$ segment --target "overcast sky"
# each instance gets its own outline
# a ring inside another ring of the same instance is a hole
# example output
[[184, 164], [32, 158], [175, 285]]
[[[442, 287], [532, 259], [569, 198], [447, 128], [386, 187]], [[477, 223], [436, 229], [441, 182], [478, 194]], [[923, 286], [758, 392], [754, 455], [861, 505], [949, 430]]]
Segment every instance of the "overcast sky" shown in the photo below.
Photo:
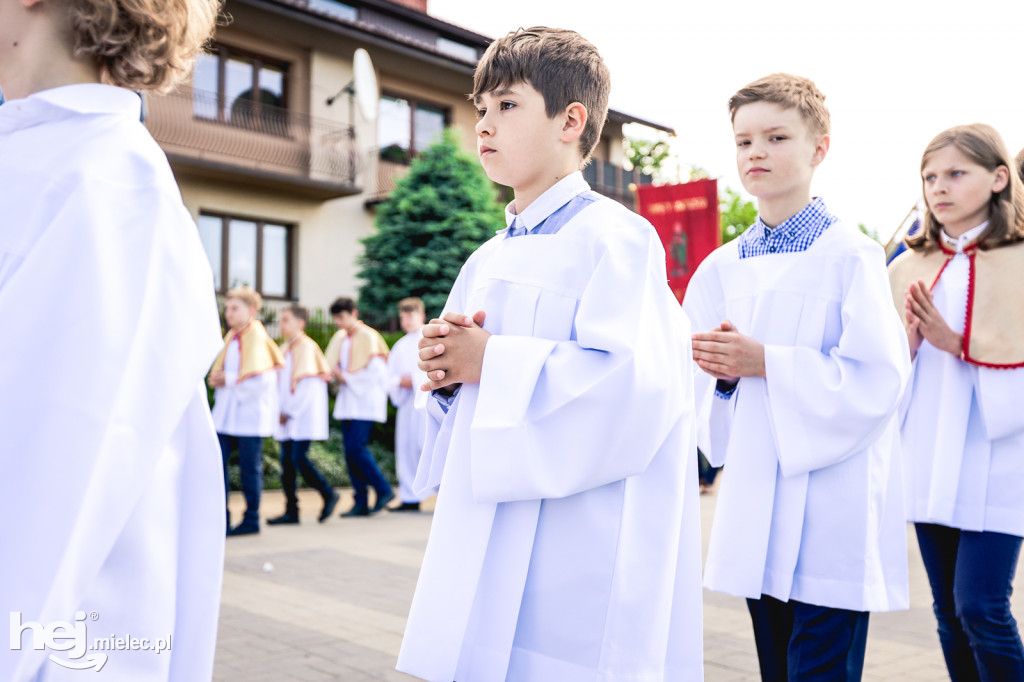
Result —
[[841, 218], [875, 229], [885, 240], [920, 196], [919, 157], [930, 138], [948, 126], [979, 121], [996, 126], [1014, 155], [1024, 143], [1024, 1], [1020, 0], [885, 0], [852, 2], [765, 0], [518, 0], [491, 3], [478, 0], [428, 0], [433, 15], [493, 37], [520, 26], [544, 25], [575, 29], [598, 46], [612, 73], [611, 107], [676, 128], [675, 147], [682, 161], [706, 168], [725, 185], [740, 189], [726, 101], [739, 87], [770, 72], [785, 71], [811, 77], [825, 94], [832, 118], [832, 149], [819, 171], [813, 188]]

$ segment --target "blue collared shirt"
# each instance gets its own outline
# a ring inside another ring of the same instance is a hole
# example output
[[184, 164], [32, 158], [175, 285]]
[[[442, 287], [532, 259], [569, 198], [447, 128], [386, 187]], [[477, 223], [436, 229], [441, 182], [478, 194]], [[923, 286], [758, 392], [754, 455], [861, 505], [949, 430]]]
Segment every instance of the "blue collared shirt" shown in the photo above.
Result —
[[[510, 202], [505, 208], [506, 228], [497, 231], [506, 233], [506, 238], [540, 234], [555, 234], [583, 209], [604, 197], [592, 190], [579, 170], [567, 176], [548, 189], [521, 213], [515, 213], [515, 202]], [[436, 390], [432, 392], [443, 412], [447, 413], [458, 393], [458, 386], [450, 396]]]
[[828, 227], [838, 222], [838, 218], [829, 211], [821, 198], [816, 198], [799, 212], [773, 228], [767, 226], [759, 216], [754, 224], [739, 237], [739, 255], [740, 259], [777, 253], [793, 253], [805, 251]]

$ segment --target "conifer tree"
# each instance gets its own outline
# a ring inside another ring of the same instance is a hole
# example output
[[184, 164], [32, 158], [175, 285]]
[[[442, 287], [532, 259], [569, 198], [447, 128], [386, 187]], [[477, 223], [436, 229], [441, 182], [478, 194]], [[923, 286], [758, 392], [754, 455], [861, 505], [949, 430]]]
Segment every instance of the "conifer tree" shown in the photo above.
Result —
[[419, 296], [425, 303], [428, 319], [439, 314], [462, 265], [473, 251], [504, 225], [503, 211], [497, 202], [496, 190], [475, 159], [459, 148], [452, 130], [446, 130], [440, 141], [422, 152], [412, 163], [408, 174], [378, 208], [375, 234], [363, 239], [364, 253], [359, 258], [361, 286], [359, 302], [361, 317], [381, 326], [396, 315], [395, 303], [406, 296]]

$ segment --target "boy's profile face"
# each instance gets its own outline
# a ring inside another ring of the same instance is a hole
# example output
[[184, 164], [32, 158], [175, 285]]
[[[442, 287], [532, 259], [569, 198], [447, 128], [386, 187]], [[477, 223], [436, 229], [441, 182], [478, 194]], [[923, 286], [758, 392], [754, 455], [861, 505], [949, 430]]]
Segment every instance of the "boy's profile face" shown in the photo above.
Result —
[[249, 306], [241, 299], [233, 298], [228, 298], [225, 303], [225, 319], [229, 327], [234, 330], [239, 330], [246, 326], [256, 315], [256, 309]]
[[279, 324], [282, 335], [287, 339], [292, 339], [304, 329], [305, 325], [305, 321], [297, 317], [289, 309], [283, 309], [280, 315]]
[[[563, 123], [561, 114], [551, 118], [547, 116], [543, 95], [529, 84], [524, 82], [481, 95], [476, 101], [479, 119], [476, 128], [478, 139], [478, 153], [485, 172], [492, 181], [511, 187], [518, 192], [537, 186], [550, 187], [552, 170], [564, 164], [565, 147], [561, 142]], [[578, 158], [580, 147], [576, 144], [572, 146]]]
[[744, 189], [759, 199], [773, 199], [808, 191], [814, 171], [827, 152], [830, 138], [826, 135], [815, 135], [796, 108], [786, 108], [778, 104], [761, 101], [742, 106], [735, 113], [733, 124], [737, 149], [737, 167]]

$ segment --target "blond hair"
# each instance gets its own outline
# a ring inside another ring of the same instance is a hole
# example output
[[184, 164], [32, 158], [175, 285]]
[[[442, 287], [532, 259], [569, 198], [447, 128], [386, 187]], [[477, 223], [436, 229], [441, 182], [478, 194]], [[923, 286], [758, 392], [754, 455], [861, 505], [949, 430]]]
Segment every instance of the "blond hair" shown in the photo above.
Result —
[[249, 286], [242, 286], [230, 289], [225, 295], [225, 300], [237, 299], [245, 303], [248, 307], [260, 310], [262, 307], [262, 298], [260, 294]]
[[422, 300], [417, 297], [408, 297], [399, 301], [397, 305], [400, 312], [418, 312], [425, 315], [425, 306]]
[[[922, 172], [929, 158], [940, 149], [953, 146], [971, 161], [991, 172], [1003, 167], [1007, 168], [1008, 182], [1002, 191], [992, 193], [989, 203], [989, 224], [976, 240], [978, 247], [984, 250], [1015, 242], [1024, 240], [1024, 186], [1018, 174], [1018, 169], [999, 133], [989, 125], [977, 123], [953, 127], [942, 132], [929, 143], [922, 157], [921, 164]], [[905, 240], [908, 247], [914, 250], [928, 252], [940, 247], [942, 226], [927, 204], [921, 231]], [[925, 180], [922, 173], [922, 187]]]
[[740, 89], [729, 99], [728, 104], [731, 120], [734, 121], [737, 110], [743, 106], [762, 101], [776, 104], [788, 109], [796, 109], [810, 130], [815, 135], [826, 135], [830, 133], [830, 114], [825, 104], [825, 96], [810, 79], [785, 73], [775, 73], [757, 80]]
[[610, 74], [595, 46], [574, 31], [538, 26], [514, 31], [492, 42], [478, 64], [474, 76], [474, 88], [471, 98], [477, 102], [482, 95], [521, 83], [527, 83], [543, 95], [547, 117], [553, 118], [573, 103], [578, 102], [585, 107], [588, 117], [580, 139], [581, 166], [586, 164], [598, 142], [607, 116], [610, 85]]
[[190, 73], [194, 60], [211, 36], [220, 11], [220, 0], [68, 0], [69, 24], [76, 58], [91, 57], [99, 64], [105, 80], [111, 84], [135, 90], [167, 91]]

